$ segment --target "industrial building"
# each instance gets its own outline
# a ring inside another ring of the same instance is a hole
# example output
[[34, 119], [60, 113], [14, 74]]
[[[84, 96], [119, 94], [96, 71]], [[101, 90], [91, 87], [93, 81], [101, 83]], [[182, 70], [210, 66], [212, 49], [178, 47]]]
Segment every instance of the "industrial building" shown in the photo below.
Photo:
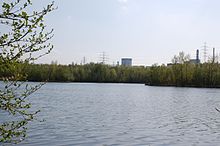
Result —
[[131, 66], [132, 66], [132, 58], [122, 58], [121, 61], [121, 65], [124, 66], [128, 66], [126, 67]]
[[199, 50], [197, 48], [196, 53], [196, 59], [190, 59], [190, 61], [189, 62], [193, 64], [199, 64], [200, 63], [199, 54]]

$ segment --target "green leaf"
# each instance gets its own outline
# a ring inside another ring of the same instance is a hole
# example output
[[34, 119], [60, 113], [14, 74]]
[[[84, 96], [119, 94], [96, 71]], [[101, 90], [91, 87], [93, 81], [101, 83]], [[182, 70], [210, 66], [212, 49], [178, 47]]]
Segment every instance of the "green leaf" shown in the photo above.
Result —
[[23, 10], [21, 14], [23, 17], [27, 17], [27, 13], [24, 11]]
[[40, 23], [40, 27], [43, 27], [45, 25], [42, 23]]
[[6, 9], [10, 9], [10, 5], [6, 3], [3, 3], [2, 7]]

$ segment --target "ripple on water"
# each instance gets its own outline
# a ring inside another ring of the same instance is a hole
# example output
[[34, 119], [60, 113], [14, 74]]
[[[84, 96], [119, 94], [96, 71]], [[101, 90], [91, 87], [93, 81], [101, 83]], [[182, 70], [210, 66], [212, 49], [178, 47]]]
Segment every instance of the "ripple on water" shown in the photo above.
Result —
[[48, 83], [42, 90], [38, 91], [36, 95], [30, 100], [33, 104], [33, 108], [42, 110], [38, 117], [45, 120], [44, 122], [35, 121], [30, 124], [28, 133], [29, 137], [17, 146], [33, 146], [37, 145], [46, 146], [51, 145], [55, 146], [78, 145], [88, 146], [93, 145], [150, 145], [148, 146], [157, 145], [165, 146], [174, 145], [184, 146], [187, 145], [218, 145], [220, 142], [220, 114], [214, 109], [220, 102], [219, 93], [218, 89], [204, 89], [184, 88], [162, 87], [151, 87], [134, 84], [70, 84], [52, 84]]

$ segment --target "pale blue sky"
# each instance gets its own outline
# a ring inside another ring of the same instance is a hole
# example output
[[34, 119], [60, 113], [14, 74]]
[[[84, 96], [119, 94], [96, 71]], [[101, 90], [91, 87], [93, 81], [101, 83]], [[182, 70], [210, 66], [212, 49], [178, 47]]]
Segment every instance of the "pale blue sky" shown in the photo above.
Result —
[[[211, 47], [215, 46], [218, 53], [220, 50], [220, 0], [54, 0], [58, 9], [47, 17], [47, 24], [55, 29], [55, 36], [53, 40], [55, 47], [52, 53], [39, 60], [39, 62], [49, 63], [53, 60], [57, 60], [60, 64], [68, 64], [72, 62], [80, 63], [85, 55], [87, 62], [99, 62], [100, 53], [105, 51], [109, 59], [107, 63], [111, 64], [119, 60], [123, 57], [129, 57], [133, 58], [133, 63], [137, 65], [151, 65], [154, 63], [165, 63], [170, 62], [172, 57], [180, 51], [188, 52], [194, 58], [196, 49], [201, 49], [204, 42], [208, 43], [210, 55], [211, 53]], [[49, 0], [34, 0], [35, 6], [39, 7], [49, 2]], [[200, 55], [202, 58], [202, 49]]]

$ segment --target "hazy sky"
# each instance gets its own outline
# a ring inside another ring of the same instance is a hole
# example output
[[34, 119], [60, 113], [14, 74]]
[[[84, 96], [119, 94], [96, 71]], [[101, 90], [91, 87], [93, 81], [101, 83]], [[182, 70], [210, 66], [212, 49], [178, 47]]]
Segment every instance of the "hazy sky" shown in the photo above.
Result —
[[[190, 54], [192, 58], [195, 58], [196, 49], [201, 49], [200, 54], [202, 58], [202, 46], [205, 41], [209, 47], [208, 51], [211, 55], [211, 48], [215, 46], [217, 51], [220, 51], [220, 1], [218, 0], [54, 0], [58, 9], [47, 17], [47, 25], [55, 29], [55, 36], [53, 40], [55, 47], [51, 54], [39, 60], [39, 62], [49, 63], [53, 60], [57, 60], [60, 64], [80, 63], [85, 55], [86, 62], [99, 62], [100, 53], [104, 51], [108, 57], [108, 64], [119, 61], [123, 57], [131, 57], [135, 65], [151, 65], [154, 63], [165, 63], [170, 62], [172, 57], [180, 51], [183, 51]], [[34, 5], [39, 7], [49, 2], [49, 0], [35, 0]]]

